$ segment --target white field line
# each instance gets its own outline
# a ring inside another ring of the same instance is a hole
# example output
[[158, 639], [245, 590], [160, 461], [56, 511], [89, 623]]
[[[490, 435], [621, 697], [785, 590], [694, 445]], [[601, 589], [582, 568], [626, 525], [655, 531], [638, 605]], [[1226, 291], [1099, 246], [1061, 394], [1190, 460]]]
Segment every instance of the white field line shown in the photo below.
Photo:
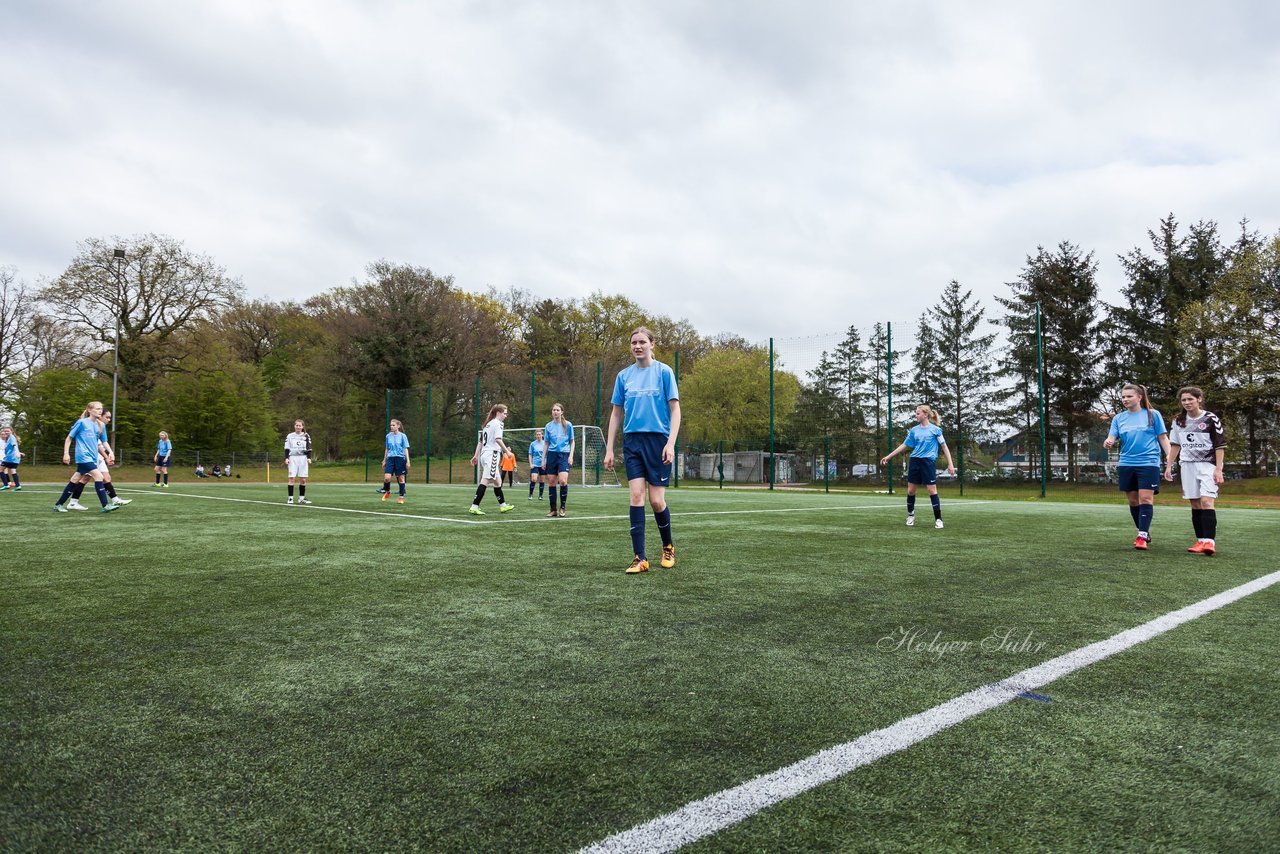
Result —
[[896, 723], [702, 799], [584, 848], [581, 852], [670, 852], [713, 834], [772, 806], [851, 772], [860, 767], [903, 750], [983, 712], [1004, 705], [1025, 692], [1040, 688], [1058, 679], [1280, 582], [1280, 572], [1275, 572], [1096, 642], [972, 691]]
[[[536, 518], [508, 518], [505, 514], [500, 516], [494, 511], [486, 511], [486, 515], [498, 517], [466, 519], [423, 515], [401, 512], [331, 507], [323, 505], [311, 504], [302, 506], [309, 510], [318, 510], [446, 522], [470, 525], [533, 523], [551, 521], [540, 512]], [[678, 518], [698, 516], [753, 515], [805, 512], [879, 510], [901, 508], [900, 501], [890, 504], [753, 509], [725, 511], [681, 511], [676, 514]], [[245, 503], [276, 507], [291, 507], [282, 502], [195, 494], [172, 491], [159, 493], [140, 488], [119, 491], [140, 494], [150, 494], [169, 497], [181, 497], [238, 503]], [[617, 521], [629, 518], [620, 515], [568, 516], [563, 518], [581, 521]], [[990, 501], [967, 501], [964, 506], [972, 506], [985, 503], [995, 503]], [[298, 504], [290, 508], [297, 512]]]

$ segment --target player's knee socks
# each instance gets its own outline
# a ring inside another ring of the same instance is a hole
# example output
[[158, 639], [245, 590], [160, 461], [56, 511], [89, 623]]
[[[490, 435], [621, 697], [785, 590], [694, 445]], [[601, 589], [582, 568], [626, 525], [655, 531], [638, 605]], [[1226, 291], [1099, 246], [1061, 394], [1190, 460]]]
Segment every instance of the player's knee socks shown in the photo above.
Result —
[[669, 546], [673, 544], [671, 532], [671, 516], [669, 507], [664, 507], [662, 511], [655, 511], [654, 516], [664, 546]]
[[113, 482], [109, 481], [104, 481], [104, 486], [106, 490], [109, 497], [113, 499], [117, 497], [116, 491], [114, 487]]
[[[406, 486], [406, 481], [401, 479], [398, 483], [398, 493], [402, 498], [405, 494]], [[388, 486], [388, 493], [389, 491], [389, 484]]]
[[505, 505], [505, 499], [503, 489], [500, 485], [494, 489], [494, 493], [497, 500], [500, 505]]
[[915, 509], [915, 503], [916, 499], [914, 495], [908, 495], [906, 500], [908, 513], [910, 515], [914, 515]]
[[557, 499], [558, 495], [556, 487], [553, 485], [549, 491], [550, 510], [555, 511], [557, 508]]
[[0, 470], [0, 484], [6, 487], [9, 485], [10, 479], [8, 473]]
[[1212, 540], [1216, 540], [1216, 509], [1202, 509], [1202, 529], [1204, 538]]
[[482, 500], [486, 490], [486, 485], [482, 483], [478, 485], [473, 504], [479, 506]]
[[101, 505], [105, 507], [108, 504], [109, 500], [104, 483], [100, 481], [95, 481], [95, 488]]
[[166, 471], [163, 475], [163, 480], [164, 484], [168, 484], [169, 482], [169, 475]]
[[645, 508], [641, 506], [629, 506], [630, 532], [633, 545], [633, 552], [635, 556], [644, 557], [645, 553]]
[[15, 487], [21, 486], [20, 477], [17, 471], [16, 471], [11, 474], [11, 478], [12, 482]]
[[73, 495], [76, 484], [73, 482], [69, 481], [56, 503], [58, 505], [64, 504]]
[[1142, 530], [1140, 520], [1140, 507], [1137, 505], [1130, 505], [1129, 509], [1135, 526], [1140, 530]]
[[540, 481], [539, 484], [538, 495], [539, 499], [543, 498], [545, 494], [545, 485]]
[[941, 512], [940, 497], [935, 494], [930, 496], [930, 501], [935, 519], [941, 519]]
[[161, 483], [161, 473], [157, 472], [155, 474], [155, 482], [157, 485]]
[[299, 489], [298, 494], [300, 499], [305, 497], [306, 489], [306, 484], [299, 484]]
[[568, 484], [564, 484], [559, 487], [560, 504], [562, 508], [567, 507], [567, 497], [569, 490]]
[[1154, 506], [1150, 504], [1144, 504], [1139, 506], [1138, 530], [1141, 532], [1150, 532], [1151, 525], [1154, 513]]
[[535, 483], [531, 481], [529, 484], [529, 496], [532, 497], [534, 493]]
[[288, 486], [288, 496], [291, 500], [294, 496], [294, 485], [290, 484]]
[[77, 502], [82, 495], [86, 485], [84, 482], [77, 482], [73, 488], [72, 496]]
[[1197, 539], [1204, 539], [1203, 526], [1203, 509], [1192, 507], [1191, 512], [1193, 527]]

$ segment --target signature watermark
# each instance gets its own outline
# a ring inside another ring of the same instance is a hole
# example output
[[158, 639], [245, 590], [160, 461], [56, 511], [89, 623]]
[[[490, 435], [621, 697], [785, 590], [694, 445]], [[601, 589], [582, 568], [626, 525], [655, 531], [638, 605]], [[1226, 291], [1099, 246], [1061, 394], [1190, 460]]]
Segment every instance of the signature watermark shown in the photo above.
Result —
[[976, 652], [987, 654], [1037, 654], [1046, 649], [1049, 643], [1035, 639], [1033, 630], [1025, 630], [1014, 627], [997, 627], [987, 636], [979, 640], [952, 639], [944, 637], [944, 633], [920, 626], [897, 627], [894, 632], [879, 639], [876, 644], [878, 649], [888, 652], [904, 652], [928, 656], [937, 661], [950, 654]]

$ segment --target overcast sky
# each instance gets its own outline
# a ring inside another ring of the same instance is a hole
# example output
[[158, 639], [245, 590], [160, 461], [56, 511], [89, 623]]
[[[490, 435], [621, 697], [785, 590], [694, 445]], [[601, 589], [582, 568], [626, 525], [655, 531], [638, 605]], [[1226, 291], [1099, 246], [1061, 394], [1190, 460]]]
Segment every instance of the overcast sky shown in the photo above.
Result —
[[1229, 239], [1244, 216], [1265, 233], [1280, 231], [1280, 4], [1272, 2], [1025, 2], [562, 0], [556, 2], [323, 0], [190, 2], [5, 0], [0, 6], [0, 260], [32, 284], [62, 271], [84, 238], [159, 232], [217, 260], [256, 297], [299, 300], [354, 279], [378, 258], [428, 267], [471, 291], [515, 288], [553, 299], [622, 292], [654, 312], [686, 318], [703, 333], [734, 332], [755, 341], [832, 332], [881, 320], [910, 326], [953, 277], [986, 299], [1016, 277], [1028, 253], [1067, 240], [1097, 254], [1104, 297], [1114, 298], [1122, 282], [1115, 256], [1141, 243], [1164, 215], [1218, 221]]

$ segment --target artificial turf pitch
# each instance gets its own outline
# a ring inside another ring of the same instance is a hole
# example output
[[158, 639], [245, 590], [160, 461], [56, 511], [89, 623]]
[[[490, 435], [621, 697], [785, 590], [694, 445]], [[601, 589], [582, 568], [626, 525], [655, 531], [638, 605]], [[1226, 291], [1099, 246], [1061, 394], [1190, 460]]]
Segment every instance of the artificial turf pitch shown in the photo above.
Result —
[[[571, 489], [568, 518], [551, 520], [522, 487], [506, 491], [515, 512], [469, 517], [470, 488], [410, 486], [407, 505], [379, 502], [372, 486], [311, 484], [312, 507], [284, 506], [282, 486], [215, 484], [122, 490], [136, 502], [115, 513], [52, 514], [53, 485], [0, 495], [8, 539], [0, 572], [0, 850], [573, 850], [1052, 658], [1275, 570], [1280, 511], [1220, 510], [1218, 557], [1192, 557], [1189, 510], [1173, 499], [1158, 506], [1149, 553], [1132, 550], [1132, 525], [1121, 497], [1106, 505], [947, 500], [939, 531], [921, 494], [916, 528], [904, 527], [902, 497], [677, 489], [670, 493], [678, 567], [657, 569], [658, 531], [648, 519], [650, 573], [631, 577], [624, 490]], [[1077, 673], [702, 840], [687, 850], [1274, 850], [1280, 834], [1279, 586], [1272, 587]]]

